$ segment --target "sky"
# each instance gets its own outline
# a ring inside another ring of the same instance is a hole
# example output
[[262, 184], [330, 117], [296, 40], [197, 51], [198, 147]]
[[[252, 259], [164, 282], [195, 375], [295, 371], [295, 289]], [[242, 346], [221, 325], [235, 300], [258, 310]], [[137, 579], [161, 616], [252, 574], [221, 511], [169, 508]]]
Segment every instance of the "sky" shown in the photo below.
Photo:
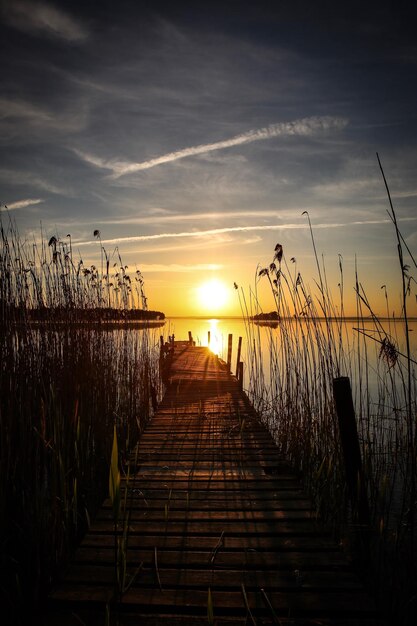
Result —
[[[0, 120], [0, 200], [16, 223], [23, 238], [39, 237], [41, 225], [46, 237], [71, 235], [74, 249], [86, 265], [100, 259], [100, 245], [92, 232], [100, 230], [102, 244], [111, 255], [117, 246], [126, 265], [143, 273], [149, 307], [170, 315], [241, 314], [238, 293], [258, 289], [260, 307], [266, 312], [273, 307], [266, 279], [257, 280], [258, 270], [272, 262], [275, 244], [280, 243], [292, 273], [299, 272], [315, 294], [317, 272], [306, 210], [311, 221], [318, 258], [325, 264], [329, 286], [337, 302], [340, 282], [339, 259], [343, 265], [346, 314], [355, 313], [355, 270], [374, 309], [381, 314], [385, 311], [382, 284], [389, 290], [390, 311], [400, 312], [401, 277], [395, 232], [387, 212], [389, 207], [376, 156], [378, 152], [388, 181], [401, 233], [414, 255], [417, 247], [417, 48], [412, 3], [376, 2], [351, 3], [288, 1], [271, 3], [217, 2], [65, 1], [0, 0], [1, 67]], [[201, 287], [211, 280], [223, 285], [224, 294]], [[405, 262], [415, 269], [407, 255]]]

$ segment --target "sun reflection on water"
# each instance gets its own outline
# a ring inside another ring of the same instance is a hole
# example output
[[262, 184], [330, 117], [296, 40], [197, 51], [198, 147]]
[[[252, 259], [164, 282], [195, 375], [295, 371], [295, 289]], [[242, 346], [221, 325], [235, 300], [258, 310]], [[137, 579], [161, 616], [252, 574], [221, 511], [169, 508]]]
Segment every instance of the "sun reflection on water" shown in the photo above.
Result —
[[223, 335], [219, 331], [218, 325], [220, 321], [217, 319], [208, 319], [209, 328], [207, 334], [207, 344], [211, 351], [215, 354], [219, 356], [222, 354], [223, 348]]

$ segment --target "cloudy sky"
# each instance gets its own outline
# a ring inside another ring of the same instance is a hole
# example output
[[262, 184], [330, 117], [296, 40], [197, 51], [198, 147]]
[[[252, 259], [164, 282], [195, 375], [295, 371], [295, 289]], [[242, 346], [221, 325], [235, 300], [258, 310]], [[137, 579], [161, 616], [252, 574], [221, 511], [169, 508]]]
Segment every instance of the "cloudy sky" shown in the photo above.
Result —
[[[101, 251], [92, 231], [99, 228], [104, 246], [110, 253], [118, 246], [127, 265], [143, 272], [150, 307], [172, 315], [202, 312], [195, 294], [199, 285], [215, 276], [230, 288], [231, 304], [226, 313], [239, 312], [233, 281], [247, 289], [254, 283], [257, 267], [270, 263], [276, 242], [283, 244], [285, 258], [297, 258], [297, 268], [314, 290], [315, 267], [305, 210], [309, 211], [319, 255], [323, 255], [331, 287], [337, 293], [339, 254], [343, 258], [346, 294], [353, 295], [355, 257], [360, 279], [376, 308], [383, 311], [381, 285], [388, 285], [393, 308], [399, 309], [400, 280], [394, 230], [387, 214], [387, 200], [376, 157], [378, 151], [388, 178], [402, 234], [413, 253], [417, 248], [417, 42], [411, 5], [386, 2], [366, 2], [335, 10], [335, 2], [217, 2], [63, 1], [1, 0], [0, 202], [7, 205], [23, 236], [38, 236], [41, 222], [47, 237], [70, 235], [85, 264], [97, 261]], [[267, 295], [261, 290], [262, 306], [268, 311]]]

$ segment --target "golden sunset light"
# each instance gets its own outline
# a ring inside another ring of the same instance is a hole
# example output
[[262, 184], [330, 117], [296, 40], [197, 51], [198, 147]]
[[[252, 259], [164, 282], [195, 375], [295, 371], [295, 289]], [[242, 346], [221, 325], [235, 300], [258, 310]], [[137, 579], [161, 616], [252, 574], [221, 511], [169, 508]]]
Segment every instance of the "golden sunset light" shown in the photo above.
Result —
[[0, 100], [0, 535], [2, 539], [1, 620], [7, 626], [78, 624], [140, 624], [144, 626], [298, 623], [365, 624], [417, 624], [417, 68], [416, 3], [373, 0], [340, 3], [328, 0], [170, 1], [0, 0], [1, 91]]
[[214, 278], [199, 286], [197, 289], [199, 304], [201, 308], [201, 312], [209, 314], [213, 312], [220, 313], [225, 313], [230, 300], [230, 290], [223, 282], [216, 278]]

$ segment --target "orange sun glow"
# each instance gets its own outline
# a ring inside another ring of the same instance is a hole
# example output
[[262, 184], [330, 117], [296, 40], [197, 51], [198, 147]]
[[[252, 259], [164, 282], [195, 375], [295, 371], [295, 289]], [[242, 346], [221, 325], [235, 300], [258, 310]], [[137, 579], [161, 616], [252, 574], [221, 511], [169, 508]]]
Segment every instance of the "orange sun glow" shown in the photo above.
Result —
[[218, 279], [214, 278], [199, 286], [197, 291], [198, 293], [198, 298], [200, 306], [206, 310], [211, 312], [216, 311], [218, 312], [227, 306], [230, 297], [228, 289], [224, 283]]

